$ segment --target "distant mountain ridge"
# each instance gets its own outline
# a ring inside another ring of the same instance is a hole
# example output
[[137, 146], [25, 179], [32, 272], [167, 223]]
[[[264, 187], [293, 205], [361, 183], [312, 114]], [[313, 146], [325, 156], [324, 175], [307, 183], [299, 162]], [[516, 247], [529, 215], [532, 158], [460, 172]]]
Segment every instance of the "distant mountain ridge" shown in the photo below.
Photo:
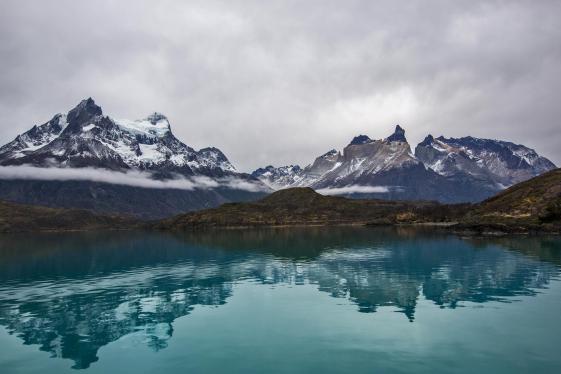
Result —
[[495, 183], [505, 186], [509, 186], [537, 176], [555, 168], [554, 164], [547, 159], [538, 155], [534, 150], [524, 146], [505, 141], [475, 138], [470, 136], [461, 138], [445, 138], [441, 136], [435, 139], [430, 134], [415, 148], [415, 156], [429, 168], [441, 175], [448, 177], [464, 173], [475, 177], [487, 179]]
[[252, 172], [252, 176], [256, 177], [262, 181], [271, 188], [276, 189], [283, 188], [283, 186], [290, 185], [298, 182], [298, 178], [297, 177], [301, 171], [301, 168], [297, 165], [290, 165], [276, 168], [271, 165], [269, 165], [263, 168], [260, 168]]
[[353, 188], [364, 197], [365, 187], [379, 187], [387, 192], [366, 192], [367, 197], [391, 199], [432, 200], [448, 203], [481, 201], [512, 185], [542, 174], [556, 167], [553, 163], [526, 146], [503, 141], [468, 137], [456, 139], [440, 137], [435, 139], [430, 135], [417, 145], [414, 154], [405, 136], [405, 131], [401, 126], [397, 125], [393, 134], [384, 139], [374, 140], [365, 135], [356, 136], [342, 151], [332, 150], [319, 157], [311, 164], [303, 168], [296, 165], [278, 168], [268, 166], [266, 171], [258, 169], [251, 174], [276, 189], [296, 187], [311, 187], [326, 193], [330, 191], [344, 191], [348, 195], [354, 195]]

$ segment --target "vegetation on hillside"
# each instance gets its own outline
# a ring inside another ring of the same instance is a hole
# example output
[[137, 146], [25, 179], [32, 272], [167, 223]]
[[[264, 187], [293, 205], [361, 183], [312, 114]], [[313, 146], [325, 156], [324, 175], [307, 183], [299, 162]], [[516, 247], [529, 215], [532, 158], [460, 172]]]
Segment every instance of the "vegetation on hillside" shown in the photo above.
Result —
[[156, 226], [162, 229], [181, 229], [203, 227], [244, 227], [267, 226], [313, 225], [360, 224], [391, 224], [409, 222], [424, 222], [428, 220], [440, 222], [445, 222], [453, 219], [469, 205], [447, 206], [432, 202], [416, 201], [362, 200], [320, 195], [311, 188], [290, 188], [273, 193], [259, 201], [248, 203], [225, 204], [218, 208], [184, 214], [159, 222]]
[[494, 197], [479, 204], [466, 204], [444, 205], [433, 202], [392, 201], [382, 200], [360, 200], [321, 195], [309, 188], [292, 188], [278, 191], [257, 202], [230, 204], [225, 204], [218, 208], [184, 214], [159, 222], [156, 227], [162, 229], [180, 230], [204, 227], [244, 227], [267, 226], [305, 225], [366, 224], [372, 225], [393, 224], [415, 224], [444, 223], [456, 229], [480, 231], [498, 231], [517, 232], [540, 231], [561, 231], [561, 170], [558, 169], [512, 187]]
[[21, 232], [44, 231], [60, 231], [83, 230], [112, 229], [123, 229], [135, 227], [136, 223], [133, 219], [117, 216], [103, 215], [99, 215], [87, 210], [63, 209], [34, 206], [4, 202], [0, 201], [0, 232]]
[[561, 231], [561, 168], [549, 172], [513, 186], [493, 197], [484, 201], [470, 209], [462, 220], [462, 225], [474, 227], [493, 227], [499, 231], [553, 231], [557, 232]]
[[[443, 205], [435, 202], [421, 201], [362, 200], [320, 195], [311, 188], [292, 188], [278, 191], [258, 201], [242, 203], [229, 203], [216, 208], [182, 214], [171, 218], [142, 225], [146, 228], [155, 228], [165, 230], [189, 230], [216, 227], [239, 227], [345, 225], [442, 224], [456, 230], [468, 230], [478, 232], [525, 232], [538, 231], [561, 232], [561, 168], [511, 187], [494, 197], [477, 204]], [[138, 228], [139, 224], [134, 220], [118, 216], [100, 215], [84, 210], [57, 209], [0, 202], [0, 232], [15, 231], [117, 229]]]

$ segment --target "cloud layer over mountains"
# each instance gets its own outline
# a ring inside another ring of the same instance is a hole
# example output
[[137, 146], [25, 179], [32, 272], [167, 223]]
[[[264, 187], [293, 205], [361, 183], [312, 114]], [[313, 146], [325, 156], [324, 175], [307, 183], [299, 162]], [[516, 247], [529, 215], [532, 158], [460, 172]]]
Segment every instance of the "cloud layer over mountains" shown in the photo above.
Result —
[[561, 1], [410, 1], [326, 0], [269, 2], [265, 1], [157, 1], [138, 0], [79, 2], [70, 0], [36, 1], [3, 0], [0, 4], [0, 114], [0, 144], [6, 143], [34, 123], [44, 123], [55, 113], [90, 95], [115, 117], [134, 118], [140, 113], [163, 112], [169, 117], [179, 138], [198, 149], [209, 145], [218, 146], [241, 171], [249, 171], [263, 165], [308, 164], [316, 156], [334, 147], [341, 148], [356, 134], [367, 134], [373, 138], [383, 138], [397, 122], [406, 125], [411, 144], [416, 144], [428, 133], [457, 137], [468, 135], [485, 138], [497, 138], [525, 144], [560, 165], [559, 133], [561, 72], [561, 28], [559, 24]]
[[145, 188], [160, 189], [174, 189], [191, 191], [197, 189], [208, 190], [222, 187], [253, 192], [257, 192], [264, 191], [262, 185], [248, 181], [232, 177], [218, 179], [214, 179], [204, 176], [196, 176], [188, 178], [179, 176], [175, 179], [157, 180], [153, 179], [150, 174], [144, 172], [136, 171], [120, 172], [103, 169], [85, 168], [76, 169], [72, 168], [44, 168], [29, 166], [2, 166], [0, 169], [0, 179], [15, 180], [54, 180], [65, 181], [69, 180], [80, 181], [89, 181], [122, 185]]

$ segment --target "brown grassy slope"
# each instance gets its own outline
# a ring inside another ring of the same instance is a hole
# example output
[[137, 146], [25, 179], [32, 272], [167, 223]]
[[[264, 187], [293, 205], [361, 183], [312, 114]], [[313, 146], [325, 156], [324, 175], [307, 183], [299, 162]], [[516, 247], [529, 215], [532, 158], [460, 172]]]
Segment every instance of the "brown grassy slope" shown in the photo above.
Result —
[[490, 222], [528, 224], [540, 224], [558, 221], [561, 217], [561, 169], [556, 169], [542, 175], [513, 186], [495, 196], [484, 201], [473, 208], [466, 217], [466, 221], [480, 222], [483, 223]]
[[99, 215], [86, 210], [50, 208], [46, 207], [26, 205], [0, 201], [0, 232], [17, 232], [50, 231], [89, 230], [102, 229], [122, 229], [134, 227], [136, 223], [134, 220], [118, 216], [103, 215]]
[[416, 216], [415, 212], [438, 205], [432, 202], [415, 202], [376, 200], [357, 200], [338, 197], [320, 195], [310, 188], [291, 188], [276, 192], [256, 202], [246, 203], [229, 203], [217, 208], [184, 214], [159, 222], [156, 226], [161, 229], [179, 229], [201, 227], [240, 227], [263, 226], [308, 225], [350, 224], [381, 223], [391, 223], [402, 220], [411, 222]]

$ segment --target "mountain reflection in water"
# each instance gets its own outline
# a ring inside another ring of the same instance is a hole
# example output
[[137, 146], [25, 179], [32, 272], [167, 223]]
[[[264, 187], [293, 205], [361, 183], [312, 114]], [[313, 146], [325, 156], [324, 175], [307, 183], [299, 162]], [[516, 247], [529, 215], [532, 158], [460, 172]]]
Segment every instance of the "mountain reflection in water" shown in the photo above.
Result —
[[467, 239], [427, 232], [408, 230], [348, 228], [218, 231], [178, 235], [151, 233], [91, 233], [0, 236], [0, 325], [27, 344], [38, 345], [53, 356], [72, 359], [76, 368], [86, 368], [98, 359], [98, 349], [130, 333], [141, 333], [146, 344], [155, 350], [165, 349], [174, 332], [173, 321], [191, 312], [197, 305], [220, 306], [235, 296], [235, 284], [241, 282], [278, 285], [312, 285], [336, 298], [344, 298], [355, 304], [358, 312], [372, 313], [386, 306], [397, 308], [409, 322], [414, 322], [417, 303], [421, 296], [442, 308], [456, 308], [464, 302], [484, 303], [489, 301], [516, 302], [516, 296], [534, 296], [552, 280], [559, 278], [560, 240], [549, 238], [521, 238]]

